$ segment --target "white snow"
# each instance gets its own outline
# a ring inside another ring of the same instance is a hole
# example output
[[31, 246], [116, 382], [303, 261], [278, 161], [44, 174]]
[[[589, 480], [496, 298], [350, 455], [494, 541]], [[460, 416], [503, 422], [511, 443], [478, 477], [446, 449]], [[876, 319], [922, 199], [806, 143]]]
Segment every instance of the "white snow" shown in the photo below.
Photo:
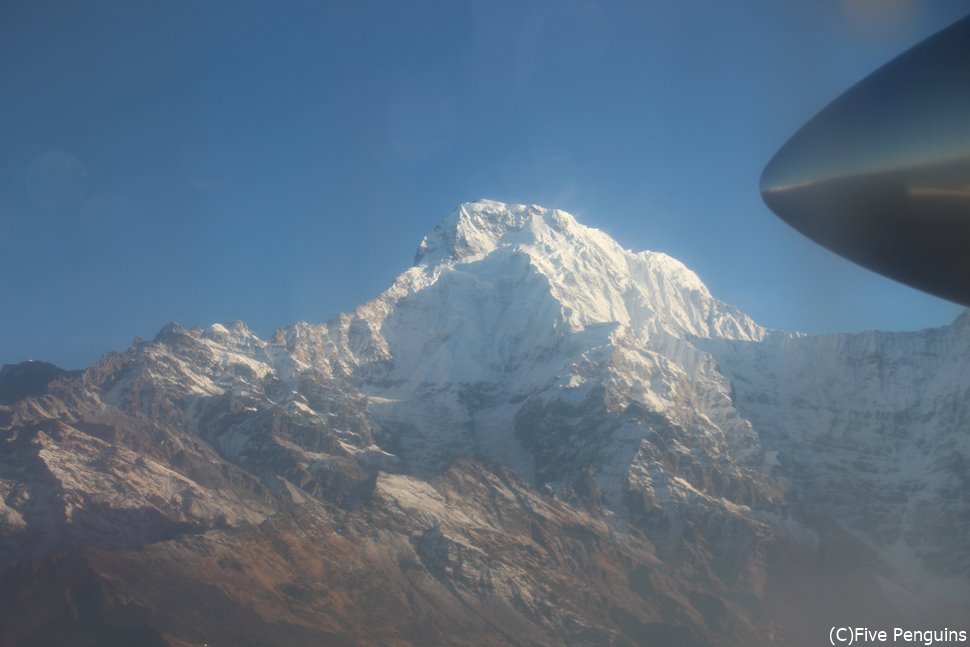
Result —
[[[122, 375], [102, 399], [119, 406], [139, 381], [149, 377], [188, 399], [230, 395], [238, 412], [281, 409], [329, 427], [345, 453], [383, 467], [401, 462], [419, 473], [434, 473], [459, 456], [480, 456], [508, 466], [534, 481], [541, 467], [524, 437], [533, 421], [523, 418], [526, 404], [564, 412], [562, 426], [575, 425], [557, 449], [576, 463], [557, 466], [560, 491], [589, 466], [609, 502], [616, 503], [631, 486], [656, 505], [685, 508], [697, 505], [756, 520], [765, 514], [711, 492], [671, 464], [698, 464], [731, 476], [741, 467], [789, 475], [793, 466], [836, 506], [835, 514], [864, 516], [876, 508], [852, 492], [891, 492], [899, 503], [877, 510], [879, 525], [868, 528], [874, 545], [891, 545], [926, 521], [962, 511], [958, 502], [940, 503], [960, 484], [947, 460], [970, 455], [970, 434], [958, 433], [970, 400], [970, 315], [944, 330], [892, 335], [876, 333], [812, 337], [766, 330], [736, 309], [715, 299], [697, 275], [677, 260], [659, 252], [633, 252], [560, 210], [483, 200], [462, 205], [421, 241], [414, 263], [376, 298], [324, 324], [297, 323], [262, 341], [240, 322], [213, 325], [199, 334], [188, 359], [163, 342], [145, 347], [142, 371]], [[455, 514], [433, 487], [415, 478], [382, 474], [377, 489], [406, 512], [439, 521]], [[377, 446], [367, 431], [344, 423], [311, 394], [316, 390], [352, 401], [368, 424], [394, 437], [396, 456]], [[226, 456], [241, 456], [255, 440], [245, 429], [221, 436], [215, 443]], [[333, 457], [274, 438], [307, 465], [323, 465]], [[167, 497], [194, 487], [154, 469], [155, 479]], [[56, 475], [72, 487], [73, 473], [61, 451], [48, 455]], [[0, 510], [0, 523], [17, 524], [16, 510]], [[622, 417], [625, 411], [638, 409], [650, 415]], [[662, 457], [654, 441], [665, 432]], [[601, 406], [588, 421], [583, 408]]]

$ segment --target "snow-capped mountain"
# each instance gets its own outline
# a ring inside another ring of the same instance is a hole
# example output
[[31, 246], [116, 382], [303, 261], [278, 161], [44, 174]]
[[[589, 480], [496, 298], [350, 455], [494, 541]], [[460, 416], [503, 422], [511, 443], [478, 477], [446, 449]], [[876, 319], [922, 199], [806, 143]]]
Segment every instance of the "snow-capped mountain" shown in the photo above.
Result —
[[[663, 253], [630, 251], [561, 210], [481, 201], [462, 205], [421, 241], [413, 264], [375, 299], [325, 324], [297, 323], [262, 340], [240, 322], [188, 329], [175, 324], [75, 376], [56, 372], [0, 406], [0, 563], [9, 624], [23, 640], [65, 640], [79, 632], [119, 641], [131, 631], [166, 644], [196, 640], [286, 644], [379, 644], [392, 638], [404, 644], [643, 644], [658, 640], [686, 644], [815, 644], [836, 618], [960, 618], [970, 609], [970, 445], [970, 323], [966, 315], [948, 327], [914, 333], [811, 336], [770, 331], [713, 297], [693, 271]], [[95, 603], [36, 610], [26, 592], [79, 588], [96, 587]], [[210, 604], [214, 617], [199, 618], [183, 605]], [[177, 601], [166, 592], [171, 586], [193, 591]]]
[[855, 335], [798, 336], [773, 334], [757, 345], [710, 339], [699, 343], [716, 357], [721, 372], [731, 378], [735, 406], [755, 427], [764, 451], [778, 463], [776, 470], [819, 506], [831, 511], [843, 523], [875, 546], [896, 552], [896, 562], [910, 556], [934, 573], [970, 575], [970, 532], [965, 521], [970, 485], [970, 370], [970, 312], [965, 312], [950, 326], [910, 333], [867, 332]]

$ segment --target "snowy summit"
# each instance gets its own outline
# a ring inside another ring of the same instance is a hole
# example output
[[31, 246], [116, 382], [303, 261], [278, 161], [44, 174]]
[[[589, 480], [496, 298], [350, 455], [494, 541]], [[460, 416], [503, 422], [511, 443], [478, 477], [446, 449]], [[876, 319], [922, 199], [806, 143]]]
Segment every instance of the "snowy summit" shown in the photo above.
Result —
[[[240, 321], [188, 329], [175, 323], [78, 374], [20, 365], [0, 372], [0, 570], [60, 551], [99, 549], [74, 570], [52, 565], [50, 577], [91, 577], [112, 593], [90, 627], [110, 626], [115, 600], [141, 600], [127, 623], [194, 640], [206, 633], [179, 624], [198, 615], [151, 598], [170, 584], [136, 585], [156, 573], [180, 582], [193, 609], [219, 599], [218, 631], [252, 621], [254, 605], [275, 621], [245, 625], [266, 644], [279, 644], [288, 627], [311, 627], [316, 644], [337, 635], [367, 636], [382, 645], [409, 631], [419, 643], [492, 642], [496, 626], [510, 626], [536, 644], [633, 644], [648, 635], [676, 644], [767, 644], [785, 618], [816, 613], [814, 624], [870, 599], [894, 622], [902, 609], [922, 624], [967, 617], [970, 567], [965, 541], [947, 521], [970, 514], [966, 492], [970, 436], [970, 319], [966, 314], [948, 327], [909, 333], [811, 336], [770, 331], [715, 297], [692, 271], [664, 253], [633, 252], [560, 210], [482, 200], [462, 205], [420, 241], [415, 261], [378, 297], [323, 324], [296, 323], [263, 340]], [[32, 621], [0, 613], [4, 626]], [[366, 621], [346, 609], [367, 608]]]

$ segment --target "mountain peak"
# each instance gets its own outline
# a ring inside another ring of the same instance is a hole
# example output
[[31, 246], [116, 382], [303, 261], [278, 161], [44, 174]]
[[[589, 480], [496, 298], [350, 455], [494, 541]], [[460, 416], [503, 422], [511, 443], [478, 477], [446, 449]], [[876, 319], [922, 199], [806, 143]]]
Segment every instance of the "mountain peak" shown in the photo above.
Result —
[[174, 336], [189, 334], [189, 331], [176, 321], [170, 321], [162, 327], [152, 340], [155, 342], [161, 342], [170, 339]]
[[51, 363], [35, 360], [29, 360], [16, 364], [5, 364], [0, 367], [0, 403], [7, 402], [13, 402], [25, 397], [41, 395], [45, 392], [49, 383], [58, 378], [77, 374], [77, 371], [67, 371]]
[[[681, 262], [663, 253], [648, 251], [636, 253], [624, 248], [604, 232], [581, 224], [569, 213], [536, 205], [510, 204], [489, 200], [481, 200], [461, 205], [421, 241], [415, 260], [418, 269], [462, 265], [462, 272], [486, 272], [485, 283], [493, 282], [497, 270], [473, 270], [469, 265], [490, 258], [497, 268], [509, 262], [506, 254], [495, 255], [501, 251], [524, 256], [535, 273], [542, 276], [553, 298], [562, 308], [570, 329], [581, 329], [591, 325], [614, 323], [654, 332], [661, 329], [675, 335], [722, 336], [734, 338], [761, 338], [765, 331], [739, 311], [717, 301], [699, 277]], [[439, 274], [436, 268], [429, 276]]]
[[[385, 643], [416, 628], [410, 618], [426, 615], [438, 642], [501, 643], [491, 627], [507, 625], [535, 644], [612, 644], [650, 631], [682, 644], [764, 644], [783, 634], [761, 600], [770, 582], [791, 577], [805, 584], [775, 606], [781, 619], [804, 606], [800, 591], [845, 588], [844, 600], [919, 601], [919, 607], [968, 618], [966, 538], [952, 532], [950, 520], [967, 518], [966, 483], [969, 314], [944, 331], [827, 336], [771, 335], [741, 312], [716, 300], [692, 271], [664, 253], [629, 251], [605, 234], [556, 209], [481, 201], [462, 205], [423, 241], [417, 262], [379, 296], [325, 324], [296, 323], [263, 341], [241, 322], [214, 323], [206, 329], [167, 324], [153, 341], [107, 357], [76, 380], [52, 365], [34, 362], [0, 368], [0, 573], [16, 573], [0, 607], [5, 635], [113, 641], [122, 625], [130, 636], [170, 636], [178, 644], [238, 624], [253, 643]], [[319, 614], [336, 600], [374, 609], [380, 622], [358, 622], [360, 614]], [[79, 583], [110, 587], [77, 615], [72, 600]], [[212, 597], [238, 589], [241, 554], [254, 595]], [[85, 560], [93, 549], [98, 568], [79, 579], [67, 558]], [[840, 599], [817, 611], [818, 625], [848, 609]], [[285, 613], [291, 624], [254, 625], [245, 619]], [[42, 610], [55, 598], [66, 601], [47, 614], [23, 613], [24, 600]], [[215, 611], [192, 626], [184, 621], [200, 603]], [[887, 610], [921, 625], [953, 623], [942, 615], [927, 620]], [[455, 600], [438, 620], [427, 600]], [[199, 592], [173, 608], [168, 590]], [[612, 586], [617, 572], [632, 573], [628, 586]], [[838, 581], [830, 575], [850, 562], [857, 565]], [[828, 544], [840, 546], [836, 561], [826, 558]], [[388, 627], [384, 635], [365, 634], [370, 625]], [[348, 563], [360, 576], [342, 577]], [[575, 595], [545, 595], [568, 587]]]
[[420, 242], [415, 258], [415, 265], [430, 264], [451, 261], [469, 261], [484, 256], [504, 244], [522, 242], [530, 237], [528, 231], [537, 227], [546, 228], [562, 233], [579, 225], [572, 215], [560, 210], [546, 208], [539, 205], [510, 204], [486, 199], [462, 204]]

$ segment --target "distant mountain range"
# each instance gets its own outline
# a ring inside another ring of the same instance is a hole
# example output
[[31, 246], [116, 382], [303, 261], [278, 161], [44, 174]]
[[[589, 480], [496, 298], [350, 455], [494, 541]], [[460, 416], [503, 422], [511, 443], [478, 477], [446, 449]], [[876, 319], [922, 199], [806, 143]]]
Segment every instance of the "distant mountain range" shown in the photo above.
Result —
[[0, 388], [0, 643], [50, 645], [821, 645], [832, 625], [953, 627], [970, 617], [970, 313], [946, 327], [915, 332], [812, 336], [769, 330], [714, 297], [692, 271], [666, 254], [630, 251], [561, 210], [481, 201], [462, 205], [421, 241], [414, 264], [377, 298], [324, 324], [296, 323], [263, 340], [239, 322], [187, 329], [175, 323], [76, 374], [39, 362], [2, 367]]

